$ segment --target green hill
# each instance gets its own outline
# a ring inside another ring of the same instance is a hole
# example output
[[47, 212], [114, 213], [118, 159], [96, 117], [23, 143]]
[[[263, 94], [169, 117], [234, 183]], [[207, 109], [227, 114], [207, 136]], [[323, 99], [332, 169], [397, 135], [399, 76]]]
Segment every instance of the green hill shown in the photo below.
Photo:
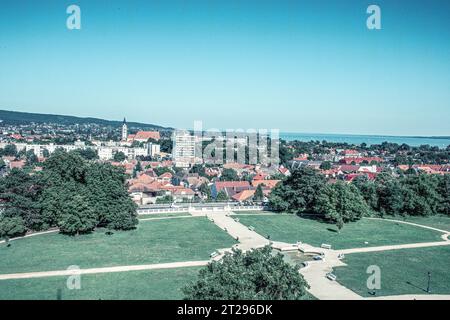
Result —
[[[19, 124], [42, 123], [48, 123], [65, 125], [86, 124], [99, 124], [97, 125], [116, 127], [122, 125], [122, 121], [110, 120], [88, 117], [81, 117], [61, 115], [34, 113], [18, 112], [14, 111], [0, 110], [0, 122], [3, 124]], [[135, 122], [127, 122], [128, 126], [144, 129], [171, 130], [173, 129], [152, 124], [148, 124]]]

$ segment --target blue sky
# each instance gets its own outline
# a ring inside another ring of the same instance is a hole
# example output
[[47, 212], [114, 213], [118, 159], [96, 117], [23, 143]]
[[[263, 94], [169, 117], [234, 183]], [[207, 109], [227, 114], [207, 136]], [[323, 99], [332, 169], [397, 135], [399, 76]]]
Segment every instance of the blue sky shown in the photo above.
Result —
[[[298, 0], [231, 0], [65, 1], [1, 0], [0, 5], [0, 109], [120, 119], [125, 116], [130, 120], [176, 127], [192, 127], [194, 120], [202, 120], [205, 128], [276, 128], [282, 131], [303, 132], [408, 135], [450, 135], [450, 2], [445, 0], [414, 1]], [[366, 28], [366, 8], [371, 4], [379, 4], [382, 14], [382, 30], [372, 32]], [[69, 31], [66, 27], [66, 7], [71, 4], [80, 5], [82, 15], [82, 29]]]

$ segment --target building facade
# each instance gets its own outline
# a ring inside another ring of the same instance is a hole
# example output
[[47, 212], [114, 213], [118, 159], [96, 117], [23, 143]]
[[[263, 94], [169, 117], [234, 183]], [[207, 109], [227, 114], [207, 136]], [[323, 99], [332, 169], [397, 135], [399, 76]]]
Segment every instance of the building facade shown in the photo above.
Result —
[[190, 134], [190, 132], [183, 130], [176, 130], [173, 135], [172, 140], [173, 138], [173, 145], [172, 156], [176, 167], [188, 168], [191, 165], [197, 163], [195, 150], [196, 148], [196, 141], [195, 136]]

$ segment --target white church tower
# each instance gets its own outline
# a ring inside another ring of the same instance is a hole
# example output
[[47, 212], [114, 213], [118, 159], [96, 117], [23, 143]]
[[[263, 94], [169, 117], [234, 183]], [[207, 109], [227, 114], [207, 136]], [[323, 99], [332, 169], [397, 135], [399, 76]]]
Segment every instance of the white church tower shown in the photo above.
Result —
[[126, 120], [124, 117], [122, 128], [122, 141], [127, 141], [128, 134], [128, 130]]

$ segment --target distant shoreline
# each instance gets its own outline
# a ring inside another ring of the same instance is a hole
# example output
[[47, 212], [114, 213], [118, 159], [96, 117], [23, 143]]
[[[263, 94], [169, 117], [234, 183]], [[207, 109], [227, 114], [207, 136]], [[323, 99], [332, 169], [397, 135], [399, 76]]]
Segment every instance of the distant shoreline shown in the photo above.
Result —
[[410, 146], [414, 146], [427, 145], [434, 146], [445, 149], [450, 145], [450, 136], [402, 136], [380, 135], [368, 135], [346, 134], [330, 134], [308, 133], [292, 133], [280, 132], [279, 137], [284, 140], [291, 141], [301, 141], [305, 142], [314, 141], [324, 141], [336, 143], [344, 143], [358, 145], [364, 143], [368, 145], [381, 144], [384, 142], [400, 144], [406, 144]]
[[348, 133], [350, 134], [344, 133], [324, 133], [296, 132], [281, 132], [280, 130], [280, 135], [300, 135], [304, 136], [308, 135], [315, 136], [343, 136], [366, 137], [376, 137], [399, 138], [404, 138], [409, 139], [407, 138], [416, 139], [449, 139], [450, 141], [450, 136], [420, 136], [398, 135], [393, 135], [371, 134], [356, 134]]

